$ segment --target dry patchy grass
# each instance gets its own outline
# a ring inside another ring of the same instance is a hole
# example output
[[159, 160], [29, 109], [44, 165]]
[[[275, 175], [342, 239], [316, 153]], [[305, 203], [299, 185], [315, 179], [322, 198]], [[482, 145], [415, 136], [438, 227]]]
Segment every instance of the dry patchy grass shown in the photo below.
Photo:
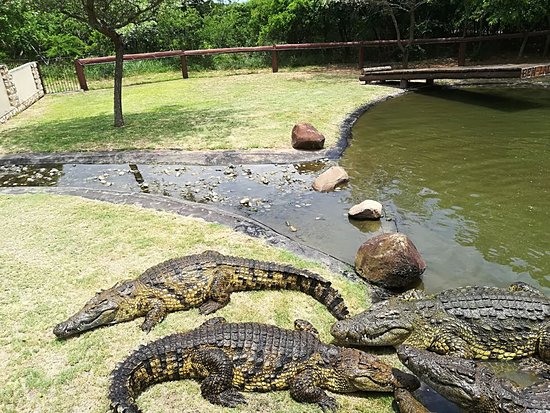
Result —
[[[223, 253], [276, 261], [314, 270], [333, 281], [355, 313], [365, 307], [366, 287], [349, 281], [317, 265], [221, 226], [194, 219], [127, 206], [118, 206], [71, 197], [44, 195], [0, 196], [0, 216], [3, 228], [0, 247], [0, 411], [7, 413], [16, 412], [106, 412], [108, 408], [107, 394], [110, 371], [138, 345], [171, 333], [195, 328], [206, 319], [195, 310], [171, 314], [148, 335], [141, 332], [138, 320], [92, 331], [65, 341], [56, 341], [51, 328], [76, 311], [99, 289], [109, 287], [119, 280], [137, 276], [145, 269], [168, 258], [199, 252], [206, 249], [216, 249]], [[329, 328], [334, 321], [325, 308], [303, 293], [286, 292], [250, 292], [233, 294], [231, 303], [216, 314], [233, 321], [253, 321], [274, 323], [290, 329], [295, 318], [306, 318], [318, 327], [324, 340], [329, 340]], [[317, 407], [295, 403], [286, 392], [246, 394], [249, 404], [239, 409], [223, 409], [207, 404], [200, 395], [198, 382], [186, 380], [154, 386], [138, 400], [145, 412], [320, 412]], [[391, 412], [389, 395], [337, 395], [342, 412]]]

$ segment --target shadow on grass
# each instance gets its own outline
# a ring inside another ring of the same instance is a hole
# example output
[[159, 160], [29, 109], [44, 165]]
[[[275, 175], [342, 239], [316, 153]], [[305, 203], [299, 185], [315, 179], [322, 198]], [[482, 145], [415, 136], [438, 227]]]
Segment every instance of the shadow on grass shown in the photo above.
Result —
[[46, 152], [87, 150], [144, 149], [160, 149], [189, 147], [191, 139], [196, 144], [199, 140], [203, 148], [223, 147], [227, 137], [235, 127], [246, 126], [245, 117], [233, 109], [192, 109], [179, 105], [168, 105], [155, 108], [144, 112], [124, 114], [125, 126], [121, 128], [113, 128], [113, 113], [108, 113], [66, 120], [43, 122], [37, 121], [4, 131], [2, 135], [2, 147], [9, 152], [18, 151]]

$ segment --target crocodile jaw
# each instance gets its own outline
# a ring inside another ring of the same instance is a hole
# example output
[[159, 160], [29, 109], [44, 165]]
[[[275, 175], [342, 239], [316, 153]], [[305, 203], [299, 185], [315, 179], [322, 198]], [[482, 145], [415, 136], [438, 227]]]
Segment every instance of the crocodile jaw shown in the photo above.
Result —
[[424, 382], [446, 398], [462, 406], [472, 405], [478, 401], [480, 393], [475, 361], [449, 356], [444, 356], [433, 353], [426, 350], [419, 349], [405, 345], [402, 345], [397, 348], [397, 353], [400, 361]]
[[94, 297], [87, 302], [81, 310], [65, 321], [55, 326], [53, 330], [54, 334], [59, 338], [65, 338], [99, 327], [118, 323], [136, 318], [146, 313], [146, 307], [138, 309], [139, 305], [140, 284], [134, 280], [126, 280], [116, 284], [112, 288], [98, 292]]
[[367, 311], [349, 319], [341, 320], [334, 324], [331, 329], [331, 333], [336, 339], [339, 342], [351, 345], [378, 346], [395, 346], [400, 344], [406, 340], [413, 331], [412, 326], [404, 319], [395, 319], [385, 320], [382, 318], [378, 318], [375, 312]]
[[[390, 392], [397, 388], [406, 388], [412, 391], [418, 388], [420, 384], [417, 378], [390, 366], [383, 362], [375, 356], [357, 349], [340, 347], [337, 365], [339, 370], [349, 384], [348, 391], [371, 391]], [[343, 387], [341, 385], [338, 391], [342, 391]]]
[[117, 323], [114, 320], [116, 312], [116, 305], [113, 303], [108, 303], [108, 305], [104, 304], [103, 305], [90, 308], [85, 307], [80, 311], [72, 316], [67, 320], [56, 325], [53, 330], [54, 334], [59, 338], [67, 338], [85, 331], [90, 330], [102, 326]]

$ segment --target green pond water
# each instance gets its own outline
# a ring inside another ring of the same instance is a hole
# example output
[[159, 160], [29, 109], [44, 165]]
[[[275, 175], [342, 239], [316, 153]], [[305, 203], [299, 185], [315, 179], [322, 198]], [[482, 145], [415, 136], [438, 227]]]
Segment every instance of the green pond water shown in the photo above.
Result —
[[526, 281], [550, 293], [550, 88], [493, 86], [473, 88], [424, 90], [389, 100], [368, 111], [354, 126], [352, 142], [340, 163], [350, 174], [349, 204], [368, 198], [377, 199], [387, 207], [394, 209], [398, 229], [411, 238], [426, 260], [428, 265], [423, 282], [426, 290], [435, 291], [463, 285], [484, 284], [502, 286], [517, 280]]

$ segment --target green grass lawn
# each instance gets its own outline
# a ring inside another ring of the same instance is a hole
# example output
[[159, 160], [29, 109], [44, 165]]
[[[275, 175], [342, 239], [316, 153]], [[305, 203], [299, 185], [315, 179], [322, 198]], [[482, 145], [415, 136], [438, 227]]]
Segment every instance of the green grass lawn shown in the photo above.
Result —
[[[110, 287], [119, 280], [136, 277], [147, 268], [169, 258], [214, 249], [226, 254], [287, 263], [318, 272], [332, 281], [346, 300], [353, 314], [367, 307], [366, 285], [354, 283], [313, 263], [222, 226], [195, 219], [128, 206], [121, 206], [69, 197], [46, 195], [0, 196], [0, 215], [3, 230], [0, 240], [0, 411], [4, 413], [22, 413], [107, 412], [108, 408], [107, 392], [111, 370], [137, 346], [174, 332], [187, 330], [198, 326], [208, 318], [199, 315], [197, 310], [172, 313], [148, 335], [140, 331], [138, 320], [92, 331], [65, 341], [56, 340], [51, 328], [78, 310], [99, 289]], [[307, 318], [318, 328], [324, 341], [330, 340], [329, 330], [334, 320], [325, 308], [310, 297], [298, 292], [237, 292], [229, 305], [216, 313], [232, 321], [253, 321], [271, 323], [291, 329], [295, 318]], [[320, 412], [319, 407], [295, 403], [287, 392], [263, 393], [247, 393], [248, 405], [238, 409], [224, 409], [210, 405], [201, 398], [198, 383], [191, 379], [154, 386], [137, 400], [145, 412]], [[360, 395], [336, 395], [342, 412], [391, 412], [391, 395], [366, 394]]]
[[362, 85], [358, 80], [358, 70], [335, 70], [325, 72], [313, 71], [243, 74], [230, 76], [202, 77], [126, 86], [123, 91], [123, 104], [126, 127], [119, 129], [113, 128], [112, 89], [107, 89], [47, 96], [0, 127], [0, 154], [23, 152], [43, 152], [175, 148], [189, 150], [212, 149], [289, 148], [291, 129], [297, 122], [311, 122], [326, 136], [326, 147], [337, 142], [339, 126], [347, 114], [359, 106], [395, 92], [394, 88]]

